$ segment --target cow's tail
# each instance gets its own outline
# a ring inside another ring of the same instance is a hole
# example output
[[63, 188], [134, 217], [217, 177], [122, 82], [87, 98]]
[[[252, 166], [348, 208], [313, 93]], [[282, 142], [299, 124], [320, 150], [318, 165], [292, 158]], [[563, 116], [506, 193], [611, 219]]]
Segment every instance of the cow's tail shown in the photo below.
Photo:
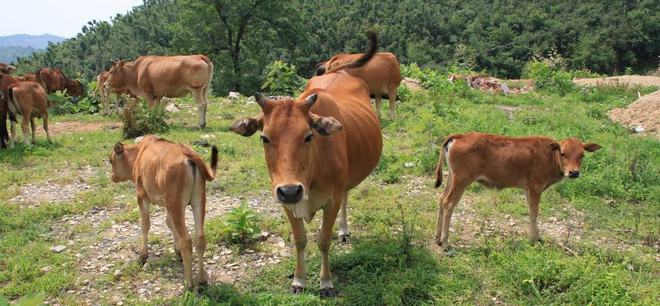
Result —
[[200, 156], [191, 151], [186, 153], [187, 158], [188, 156], [189, 161], [193, 163], [200, 171], [205, 180], [210, 181], [214, 180], [216, 173], [218, 162], [218, 150], [216, 146], [212, 146], [211, 160], [210, 167], [208, 166]]
[[[370, 61], [376, 53], [378, 49], [378, 38], [376, 33], [372, 31], [367, 32], [367, 36], [369, 39], [369, 46], [366, 52], [359, 58], [355, 61], [337, 66], [337, 67], [327, 70], [326, 73], [330, 73], [345, 69], [358, 68], [364, 65]], [[325, 67], [330, 67], [327, 63]]]
[[436, 169], [436, 179], [434, 187], [436, 188], [440, 187], [440, 186], [442, 182], [442, 168], [445, 162], [446, 154], [448, 150], [448, 146], [453, 140], [455, 136], [451, 135], [446, 138], [441, 147], [441, 150], [438, 162]]

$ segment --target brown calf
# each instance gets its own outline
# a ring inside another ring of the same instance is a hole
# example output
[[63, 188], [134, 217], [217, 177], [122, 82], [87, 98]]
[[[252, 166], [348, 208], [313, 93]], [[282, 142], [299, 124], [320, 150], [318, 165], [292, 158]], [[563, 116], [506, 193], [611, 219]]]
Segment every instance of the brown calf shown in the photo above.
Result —
[[43, 86], [47, 94], [49, 94], [58, 91], [66, 92], [69, 96], [76, 97], [82, 97], [84, 88], [80, 81], [71, 79], [65, 76], [63, 72], [59, 69], [46, 68], [39, 69], [35, 74], [38, 83], [39, 83]]
[[452, 214], [464, 191], [472, 182], [476, 181], [487, 187], [499, 189], [508, 188], [521, 188], [526, 191], [530, 220], [530, 241], [535, 242], [539, 240], [539, 233], [537, 225], [538, 207], [542, 192], [565, 177], [578, 178], [584, 151], [593, 152], [601, 147], [593, 142], [584, 144], [576, 138], [569, 138], [559, 142], [547, 137], [529, 137], [517, 138], [473, 132], [471, 133], [450, 135], [443, 143], [437, 168], [435, 188], [439, 187], [442, 181], [442, 167], [445, 161], [448, 163], [449, 173], [447, 186], [441, 196], [435, 238], [436, 242], [444, 248], [448, 246], [449, 225]]
[[167, 208], [167, 225], [173, 233], [175, 252], [182, 257], [184, 269], [184, 284], [188, 290], [193, 287], [192, 276], [192, 247], [191, 238], [187, 230], [185, 222], [185, 214], [186, 206], [191, 205], [194, 218], [195, 248], [197, 253], [198, 267], [198, 284], [207, 284], [207, 276], [204, 267], [204, 254], [206, 246], [206, 242], [203, 228], [204, 224], [206, 200], [206, 181], [214, 180], [218, 159], [218, 152], [216, 146], [212, 147], [211, 165], [209, 168], [200, 156], [187, 146], [166, 141], [152, 135], [145, 137], [142, 141], [135, 145], [116, 144], [110, 155], [110, 162], [112, 166], [112, 173], [111, 178], [113, 182], [130, 180], [136, 185], [137, 200], [141, 214], [142, 243], [139, 253], [139, 260], [142, 265], [146, 262], [148, 255], [147, 243], [150, 226], [149, 211], [148, 204], [152, 203]]
[[[43, 118], [43, 125], [48, 141], [51, 142], [48, 127], [48, 103], [46, 94], [42, 86], [35, 82], [25, 81], [27, 82], [17, 82], [9, 86], [6, 92], [7, 109], [11, 118], [15, 115], [22, 115], [22, 120], [21, 124], [25, 143], [27, 145], [34, 143], [35, 135], [35, 126], [34, 117]], [[16, 121], [10, 119], [11, 129], [11, 146], [13, 147], [16, 135], [15, 126]], [[32, 141], [28, 142], [28, 135], [29, 131], [28, 122], [30, 123], [32, 132]]]
[[[374, 96], [375, 102], [375, 107], [379, 119], [381, 116], [381, 100], [383, 95], [389, 97], [390, 119], [395, 119], [396, 115], [395, 111], [397, 90], [401, 81], [400, 66], [398, 59], [393, 53], [386, 52], [382, 52], [374, 55], [372, 59], [366, 64], [360, 67], [344, 70], [349, 74], [359, 78], [366, 82], [369, 87], [370, 94]], [[327, 61], [320, 63], [317, 67], [317, 75], [321, 75], [330, 70], [334, 70], [346, 64], [357, 60], [364, 54], [346, 54], [345, 53], [335, 55]]]
[[[258, 117], [241, 119], [232, 124], [231, 130], [243, 136], [250, 136], [260, 129], [268, 171], [271, 179], [273, 198], [282, 205], [291, 225], [296, 249], [296, 266], [291, 289], [293, 293], [301, 293], [306, 281], [305, 252], [307, 241], [304, 222], [311, 222], [316, 212], [322, 209], [323, 215], [321, 229], [317, 239], [321, 257], [320, 292], [321, 297], [335, 296], [337, 292], [333, 286], [329, 263], [329, 250], [333, 227], [341, 209], [341, 216], [339, 234], [344, 240], [348, 235], [346, 216], [348, 192], [366, 178], [378, 163], [382, 148], [382, 139], [379, 121], [371, 108], [368, 88], [362, 80], [340, 71], [332, 72], [310, 79], [303, 93], [297, 98], [279, 98], [271, 100], [257, 94], [256, 99], [262, 110]], [[377, 39], [375, 34], [371, 33], [370, 51], [356, 63], [365, 64], [376, 51]]]
[[115, 94], [117, 97], [117, 101], [115, 105], [116, 112], [119, 113], [119, 102], [118, 100], [120, 95], [128, 95], [132, 98], [138, 98], [128, 90], [118, 90], [111, 88], [106, 88], [105, 84], [109, 76], [109, 71], [102, 71], [97, 77], [97, 90], [101, 99], [102, 106], [104, 115], [109, 115], [111, 112], [109, 108], [109, 104], [111, 96], [111, 94]]

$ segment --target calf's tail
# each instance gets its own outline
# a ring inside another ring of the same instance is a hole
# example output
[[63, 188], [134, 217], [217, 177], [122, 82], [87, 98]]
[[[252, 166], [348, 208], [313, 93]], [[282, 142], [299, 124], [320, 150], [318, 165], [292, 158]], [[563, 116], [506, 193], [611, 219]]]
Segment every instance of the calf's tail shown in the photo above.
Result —
[[448, 149], [448, 144], [453, 140], [454, 136], [455, 135], [451, 135], [446, 138], [441, 147], [440, 154], [438, 162], [436, 169], [436, 179], [434, 187], [437, 188], [441, 185], [442, 181], [442, 168], [445, 162], [446, 153]]

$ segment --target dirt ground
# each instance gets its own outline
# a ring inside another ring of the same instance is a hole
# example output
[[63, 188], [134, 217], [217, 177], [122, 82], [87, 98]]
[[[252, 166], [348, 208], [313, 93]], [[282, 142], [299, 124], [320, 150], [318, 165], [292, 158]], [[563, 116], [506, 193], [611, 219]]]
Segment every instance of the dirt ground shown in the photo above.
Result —
[[633, 86], [637, 85], [642, 86], [656, 86], [660, 87], [660, 77], [651, 76], [629, 75], [623, 76], [617, 76], [601, 78], [590, 78], [574, 79], [574, 83], [578, 85], [597, 86], [616, 86], [620, 85], [625, 86]]
[[643, 96], [625, 108], [616, 108], [611, 110], [608, 114], [613, 121], [618, 122], [630, 128], [637, 133], [643, 133], [655, 137], [656, 139], [660, 139], [660, 91], [657, 91], [650, 94]]

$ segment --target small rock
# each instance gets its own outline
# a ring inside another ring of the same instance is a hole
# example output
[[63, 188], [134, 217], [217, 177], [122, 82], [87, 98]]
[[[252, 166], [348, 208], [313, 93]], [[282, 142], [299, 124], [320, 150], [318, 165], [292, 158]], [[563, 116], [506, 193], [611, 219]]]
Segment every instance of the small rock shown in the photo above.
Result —
[[637, 126], [632, 130], [636, 133], [642, 133], [646, 131], [646, 130], [643, 126], [639, 125]]
[[173, 103], [169, 103], [165, 108], [165, 111], [170, 112], [178, 112], [180, 111], [178, 107]]
[[51, 251], [56, 252], [54, 253], [59, 253], [65, 250], [66, 248], [67, 247], [62, 245], [59, 245], [51, 247]]
[[228, 97], [230, 99], [238, 99], [240, 97], [240, 93], [239, 92], [235, 92], [231, 91], [233, 92], [229, 92]]
[[116, 269], [113, 274], [115, 276], [119, 276], [121, 274], [121, 270], [120, 269]]
[[44, 267], [40, 270], [40, 271], [44, 273], [46, 273], [50, 271], [51, 269], [51, 267], [50, 266], [46, 266]]

